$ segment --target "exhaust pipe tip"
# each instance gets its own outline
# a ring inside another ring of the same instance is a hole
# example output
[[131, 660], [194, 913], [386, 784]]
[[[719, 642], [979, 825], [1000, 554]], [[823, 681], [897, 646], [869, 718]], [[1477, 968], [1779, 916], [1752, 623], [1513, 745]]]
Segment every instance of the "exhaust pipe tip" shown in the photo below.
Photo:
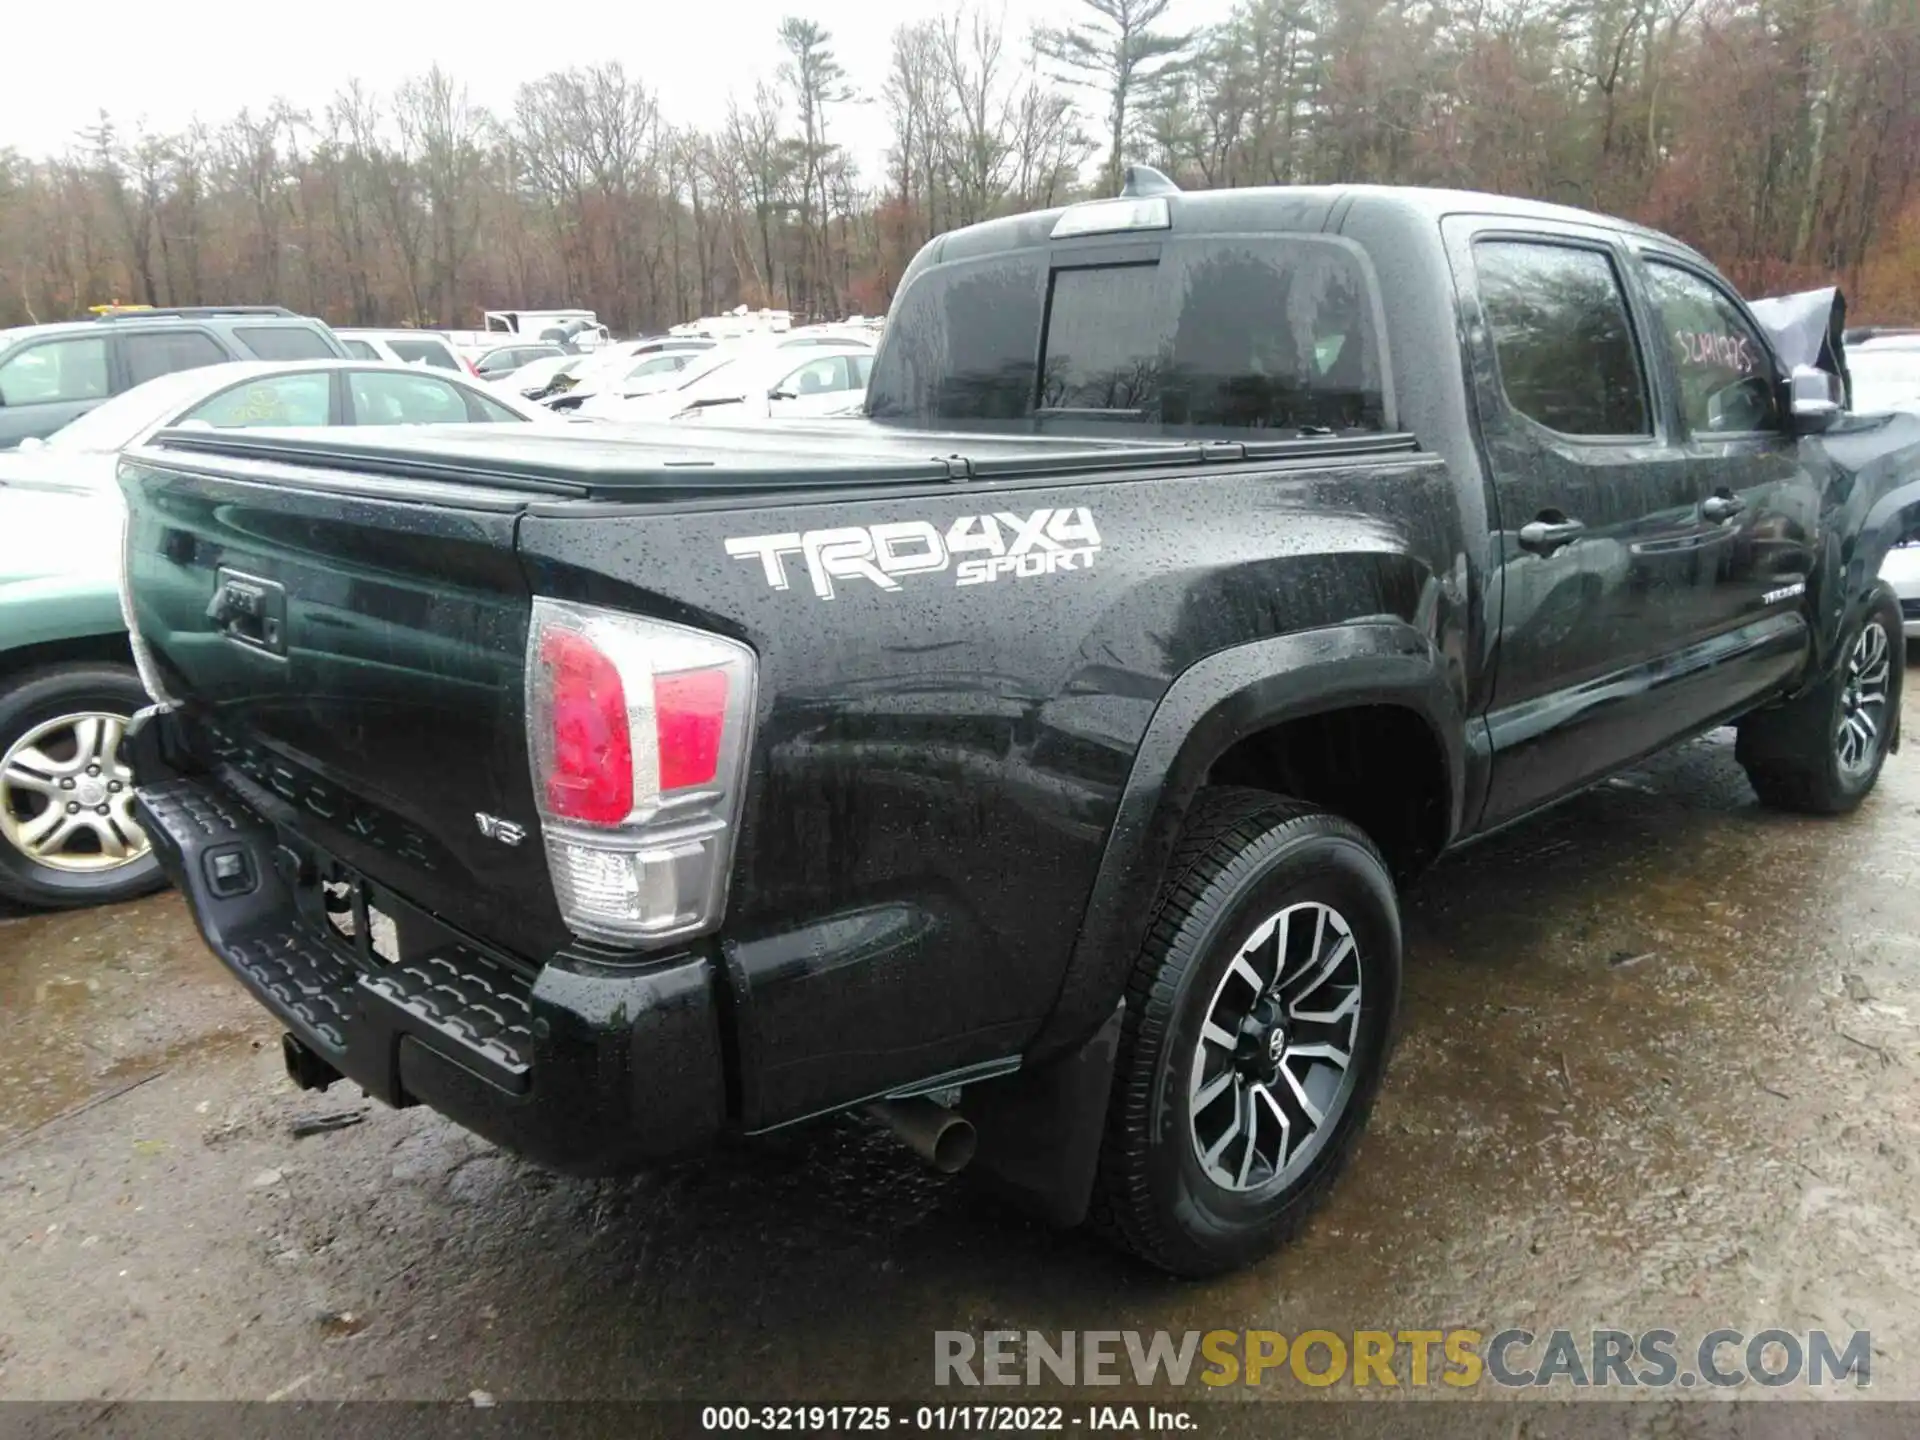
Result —
[[977, 1149], [977, 1133], [973, 1124], [964, 1117], [923, 1097], [902, 1100], [874, 1102], [866, 1107], [867, 1112], [885, 1126], [899, 1139], [940, 1173], [954, 1174], [965, 1168], [973, 1159]]

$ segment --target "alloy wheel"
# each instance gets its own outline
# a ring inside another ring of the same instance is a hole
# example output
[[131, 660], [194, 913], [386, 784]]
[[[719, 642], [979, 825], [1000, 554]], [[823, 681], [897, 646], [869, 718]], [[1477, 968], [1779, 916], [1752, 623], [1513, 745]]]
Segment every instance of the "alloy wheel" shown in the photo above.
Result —
[[0, 755], [0, 835], [34, 863], [67, 873], [94, 874], [118, 869], [146, 857], [150, 844], [132, 816], [133, 778], [119, 753], [128, 718], [107, 712], [88, 711], [59, 716], [31, 728]]
[[1892, 648], [1885, 625], [1877, 619], [1870, 619], [1857, 637], [1848, 658], [1835, 744], [1838, 763], [1843, 772], [1854, 776], [1870, 769], [1878, 753], [1887, 719]]
[[1358, 1041], [1362, 993], [1360, 956], [1350, 924], [1335, 908], [1319, 902], [1300, 902], [1266, 918], [1243, 942], [1215, 988], [1192, 1058], [1188, 1110], [1193, 1150], [1209, 1180], [1229, 1191], [1250, 1192], [1276, 1188], [1301, 1172], [1330, 1136], [1358, 1081], [1352, 1059]]

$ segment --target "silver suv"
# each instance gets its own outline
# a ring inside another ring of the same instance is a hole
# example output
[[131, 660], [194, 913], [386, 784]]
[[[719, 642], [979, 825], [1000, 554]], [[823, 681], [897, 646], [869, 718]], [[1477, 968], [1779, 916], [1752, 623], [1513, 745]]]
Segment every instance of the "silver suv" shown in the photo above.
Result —
[[0, 330], [0, 449], [12, 448], [28, 437], [46, 437], [108, 398], [160, 375], [235, 360], [288, 361], [347, 357], [347, 352], [325, 323], [278, 306], [223, 306], [119, 310], [93, 320]]

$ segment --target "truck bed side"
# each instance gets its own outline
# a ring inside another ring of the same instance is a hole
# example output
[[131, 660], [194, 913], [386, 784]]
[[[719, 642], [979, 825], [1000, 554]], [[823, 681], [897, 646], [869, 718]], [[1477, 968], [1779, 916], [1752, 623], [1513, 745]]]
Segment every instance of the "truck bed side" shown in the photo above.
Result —
[[[1013, 1066], [1055, 1003], [1126, 781], [1153, 711], [1175, 677], [1205, 658], [1269, 638], [1373, 621], [1407, 629], [1452, 694], [1464, 699], [1465, 676], [1438, 639], [1462, 632], [1464, 547], [1447, 467], [1403, 441], [1374, 441], [1299, 459], [1106, 469], [1076, 479], [876, 486], [800, 499], [762, 494], [661, 501], [545, 499], [474, 489], [388, 499], [360, 478], [290, 464], [152, 454], [130, 473], [132, 578], [142, 633], [213, 762], [238, 775], [253, 797], [393, 893], [530, 966], [603, 963], [560, 926], [537, 843], [503, 846], [475, 825], [480, 813], [536, 835], [520, 694], [531, 595], [581, 601], [733, 635], [759, 654], [759, 712], [729, 912], [720, 937], [694, 943], [724, 991], [738, 1059], [737, 1122], [755, 1129], [904, 1087]], [[207, 617], [223, 572], [284, 586], [284, 657], [264, 653]]]

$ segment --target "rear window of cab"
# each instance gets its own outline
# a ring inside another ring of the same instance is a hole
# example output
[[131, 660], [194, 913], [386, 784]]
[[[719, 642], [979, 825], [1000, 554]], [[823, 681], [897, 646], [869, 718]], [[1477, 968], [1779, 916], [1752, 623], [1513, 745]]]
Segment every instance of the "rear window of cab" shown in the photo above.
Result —
[[1113, 263], [1084, 263], [1099, 251], [1018, 252], [934, 267], [914, 279], [896, 302], [884, 363], [875, 369], [868, 414], [920, 424], [1046, 421], [1055, 429], [1089, 423], [1191, 432], [1256, 430], [1313, 434], [1379, 431], [1385, 426], [1383, 369], [1373, 293], [1365, 265], [1349, 246], [1322, 236], [1175, 239]]

